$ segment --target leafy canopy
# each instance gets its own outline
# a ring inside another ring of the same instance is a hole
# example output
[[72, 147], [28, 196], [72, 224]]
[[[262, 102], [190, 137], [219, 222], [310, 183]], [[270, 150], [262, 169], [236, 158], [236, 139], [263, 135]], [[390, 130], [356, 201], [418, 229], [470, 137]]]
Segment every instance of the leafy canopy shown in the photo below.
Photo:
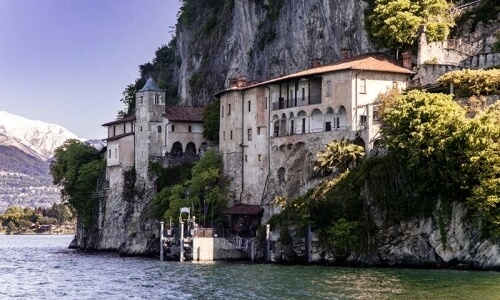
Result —
[[55, 150], [54, 160], [51, 164], [50, 168], [53, 179], [53, 183], [61, 187], [61, 194], [64, 202], [66, 203], [76, 211], [78, 216], [85, 226], [89, 227], [92, 223], [92, 215], [94, 206], [94, 202], [92, 198], [92, 193], [95, 189], [98, 178], [101, 178], [105, 172], [105, 161], [100, 156], [98, 150], [77, 140], [69, 140]]
[[449, 15], [449, 5], [446, 0], [375, 0], [373, 12], [367, 18], [367, 28], [372, 41], [380, 47], [395, 50], [405, 50], [412, 46], [417, 39], [421, 26], [425, 26], [428, 41], [436, 41], [446, 39], [449, 33], [449, 29], [454, 25], [452, 19]]

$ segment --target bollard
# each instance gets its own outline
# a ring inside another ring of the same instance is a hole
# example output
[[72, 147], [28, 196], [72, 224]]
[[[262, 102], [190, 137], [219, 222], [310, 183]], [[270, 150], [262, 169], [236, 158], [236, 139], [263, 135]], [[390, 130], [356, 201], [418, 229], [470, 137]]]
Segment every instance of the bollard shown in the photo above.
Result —
[[164, 221], [160, 222], [160, 260], [163, 261], [164, 261], [164, 247], [163, 243], [164, 225]]

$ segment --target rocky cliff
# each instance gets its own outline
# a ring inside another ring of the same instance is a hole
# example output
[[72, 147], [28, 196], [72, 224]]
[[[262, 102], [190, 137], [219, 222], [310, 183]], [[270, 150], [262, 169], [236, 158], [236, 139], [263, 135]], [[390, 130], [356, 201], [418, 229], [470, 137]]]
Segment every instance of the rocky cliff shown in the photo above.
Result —
[[[360, 54], [371, 50], [364, 27], [364, 10], [368, 4], [362, 0], [341, 1], [305, 0], [288, 1], [280, 0], [234, 0], [211, 6], [210, 1], [185, 1], [193, 3], [190, 7], [185, 5], [181, 10], [177, 31], [176, 49], [180, 62], [178, 70], [178, 90], [180, 99], [189, 104], [206, 103], [214, 93], [222, 89], [229, 78], [240, 75], [246, 76], [250, 80], [264, 80], [310, 67], [312, 58], [320, 58], [325, 64], [339, 59], [341, 48], [350, 49], [352, 54]], [[199, 9], [204, 12], [190, 17], [189, 12]]]

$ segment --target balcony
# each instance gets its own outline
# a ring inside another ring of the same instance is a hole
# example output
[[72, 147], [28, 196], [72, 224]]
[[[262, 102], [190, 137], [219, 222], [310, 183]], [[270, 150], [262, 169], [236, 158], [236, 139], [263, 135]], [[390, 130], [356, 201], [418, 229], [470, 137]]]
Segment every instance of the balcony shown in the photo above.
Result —
[[313, 96], [301, 98], [303, 97], [290, 99], [287, 100], [283, 98], [279, 98], [279, 102], [273, 102], [272, 105], [272, 109], [273, 111], [282, 109], [298, 107], [311, 105], [320, 104], [321, 104], [321, 95], [311, 95]]

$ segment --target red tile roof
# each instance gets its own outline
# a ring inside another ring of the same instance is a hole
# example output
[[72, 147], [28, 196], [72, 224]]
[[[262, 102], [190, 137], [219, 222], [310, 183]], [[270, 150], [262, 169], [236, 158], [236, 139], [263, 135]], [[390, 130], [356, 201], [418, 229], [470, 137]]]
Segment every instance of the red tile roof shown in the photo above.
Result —
[[230, 215], [259, 215], [263, 212], [263, 208], [259, 205], [241, 204], [236, 204], [231, 207], [227, 209], [223, 212], [223, 214]]
[[190, 122], [203, 122], [203, 117], [204, 107], [182, 106], [168, 106], [165, 111], [164, 116], [171, 121]]
[[252, 87], [264, 85], [289, 79], [305, 77], [343, 70], [356, 70], [373, 71], [393, 73], [412, 74], [413, 72], [405, 68], [403, 68], [399, 62], [391, 57], [383, 53], [365, 53], [367, 54], [358, 55], [329, 64], [323, 65], [315, 68], [311, 68], [284, 76], [262, 82], [254, 85], [243, 87], [235, 87], [227, 89], [216, 94], [217, 96], [226, 91], [237, 90], [243, 90]]
[[126, 133], [118, 135], [104, 139], [102, 140], [105, 141], [110, 141], [119, 139], [126, 136], [133, 135], [134, 135], [134, 132], [128, 132], [130, 133]]
[[130, 116], [128, 117], [127, 117], [117, 120], [102, 124], [102, 126], [109, 126], [113, 125], [120, 124], [128, 122], [131, 122], [136, 120], [136, 117], [134, 116]]

